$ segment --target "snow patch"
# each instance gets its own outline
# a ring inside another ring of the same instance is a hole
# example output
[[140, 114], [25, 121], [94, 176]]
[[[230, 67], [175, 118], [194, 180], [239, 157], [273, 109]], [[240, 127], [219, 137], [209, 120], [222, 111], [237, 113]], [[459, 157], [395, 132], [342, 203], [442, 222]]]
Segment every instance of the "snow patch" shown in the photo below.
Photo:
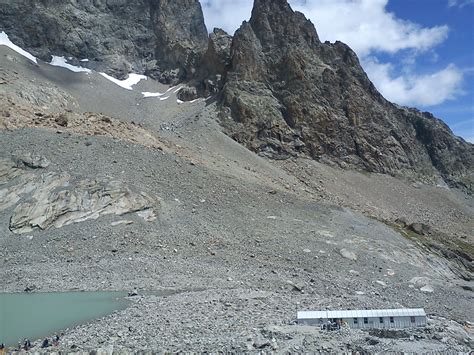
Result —
[[161, 97], [161, 96], [165, 95], [165, 93], [161, 93], [157, 92], [156, 93], [150, 92], [142, 92], [142, 94], [144, 97], [145, 98]]
[[89, 62], [89, 59], [81, 59], [80, 62]]
[[178, 86], [172, 86], [174, 87], [170, 87], [166, 92], [168, 92], [173, 90]]
[[169, 99], [170, 96], [166, 96], [168, 97], [160, 98], [160, 101], [163, 101]]
[[92, 71], [86, 68], [74, 66], [70, 64], [68, 64], [66, 58], [57, 56], [52, 56], [52, 60], [49, 64], [53, 66], [62, 67], [74, 72], [84, 72], [89, 73]]
[[3, 31], [1, 32], [0, 33], [0, 45], [5, 45], [19, 54], [25, 57], [33, 62], [37, 64], [37, 59], [32, 55], [18, 46], [11, 42], [7, 34]]
[[184, 102], [184, 101], [177, 99], [177, 103], [179, 104], [183, 104]]
[[127, 90], [133, 90], [133, 86], [137, 84], [142, 80], [146, 80], [148, 79], [146, 76], [132, 73], [130, 73], [127, 79], [121, 80], [112, 77], [104, 73], [100, 73], [100, 75], [119, 86]]

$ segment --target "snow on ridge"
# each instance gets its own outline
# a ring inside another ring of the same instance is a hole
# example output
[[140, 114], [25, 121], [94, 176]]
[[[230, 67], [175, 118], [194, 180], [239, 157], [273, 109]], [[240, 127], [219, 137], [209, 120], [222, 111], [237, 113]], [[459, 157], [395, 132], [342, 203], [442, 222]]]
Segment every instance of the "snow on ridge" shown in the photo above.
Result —
[[32, 55], [12, 42], [11, 41], [8, 36], [3, 30], [1, 33], [0, 31], [0, 45], [4, 45], [30, 60], [36, 64], [37, 64], [37, 58]]
[[129, 75], [127, 79], [121, 80], [115, 78], [108, 75], [104, 73], [100, 73], [100, 75], [119, 86], [127, 90], [133, 90], [133, 86], [137, 84], [142, 80], [147, 80], [148, 78], [147, 76], [131, 73]]
[[49, 64], [53, 66], [62, 67], [74, 72], [83, 72], [90, 73], [91, 71], [92, 70], [86, 68], [74, 66], [70, 64], [68, 64], [66, 58], [57, 56], [52, 56], [52, 60]]

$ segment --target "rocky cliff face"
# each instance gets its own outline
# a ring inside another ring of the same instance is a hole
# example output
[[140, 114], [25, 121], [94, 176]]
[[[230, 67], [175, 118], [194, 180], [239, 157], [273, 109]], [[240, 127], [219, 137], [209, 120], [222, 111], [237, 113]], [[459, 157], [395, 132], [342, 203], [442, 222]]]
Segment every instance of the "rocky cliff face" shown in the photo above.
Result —
[[204, 96], [208, 96], [216, 94], [222, 89], [224, 82], [225, 76], [228, 70], [230, 63], [230, 56], [232, 41], [232, 36], [231, 36], [221, 29], [215, 28], [209, 37], [207, 50], [202, 59], [195, 80], [196, 78], [199, 93]]
[[[278, 160], [301, 155], [327, 163], [355, 167], [375, 172], [435, 179], [442, 177], [449, 182], [472, 189], [474, 158], [474, 146], [455, 136], [445, 124], [430, 114], [396, 106], [383, 98], [365, 74], [355, 53], [344, 43], [321, 43], [314, 26], [303, 14], [293, 11], [286, 0], [256, 0], [250, 21], [244, 22], [233, 38], [218, 28], [208, 37], [199, 0], [60, 0], [0, 0], [0, 30], [6, 31], [13, 41], [42, 59], [49, 60], [52, 54], [72, 57], [72, 62], [121, 77], [132, 71], [146, 74], [167, 83], [186, 81], [196, 88], [182, 90], [178, 96], [183, 100], [218, 94], [223, 126], [229, 135], [255, 152]], [[85, 57], [91, 62], [78, 62]]]
[[201, 7], [199, 1], [195, 0], [155, 0], [150, 2], [151, 18], [156, 38], [155, 56], [161, 68], [168, 70], [178, 69], [180, 78], [191, 80], [195, 72], [197, 66], [207, 48], [208, 36]]
[[207, 47], [207, 33], [200, 4], [198, 0], [83, 0], [1, 0], [0, 5], [0, 29], [6, 32], [15, 43], [28, 50], [41, 59], [49, 61], [52, 55], [72, 57], [71, 61], [79, 64], [80, 59], [89, 59], [89, 62], [81, 62], [80, 64], [96, 70], [103, 70], [117, 77], [122, 77], [133, 71], [147, 74], [153, 77], [169, 81], [179, 78], [189, 78], [193, 67]]
[[223, 120], [229, 134], [236, 140], [246, 145], [253, 150], [273, 158], [283, 158], [304, 154], [323, 161], [359, 167], [370, 171], [393, 174], [419, 174], [432, 177], [442, 175], [445, 179], [467, 185], [474, 163], [474, 146], [454, 136], [448, 127], [441, 121], [429, 114], [398, 107], [384, 99], [372, 84], [363, 70], [355, 53], [343, 43], [321, 43], [313, 24], [300, 13], [292, 11], [286, 0], [256, 0], [250, 21], [244, 23], [234, 36], [231, 54], [231, 63], [221, 100], [223, 107], [228, 108]]

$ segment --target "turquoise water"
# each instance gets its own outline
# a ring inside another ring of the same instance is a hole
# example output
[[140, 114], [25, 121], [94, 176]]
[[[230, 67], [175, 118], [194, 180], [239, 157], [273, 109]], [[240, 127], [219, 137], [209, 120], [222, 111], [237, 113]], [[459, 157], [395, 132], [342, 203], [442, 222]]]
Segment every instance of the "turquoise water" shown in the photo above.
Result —
[[18, 341], [27, 338], [33, 341], [53, 334], [60, 331], [110, 314], [114, 311], [125, 308], [127, 303], [125, 298], [128, 294], [121, 292], [69, 292], [67, 293], [0, 294], [0, 341], [10, 346], [16, 345]]

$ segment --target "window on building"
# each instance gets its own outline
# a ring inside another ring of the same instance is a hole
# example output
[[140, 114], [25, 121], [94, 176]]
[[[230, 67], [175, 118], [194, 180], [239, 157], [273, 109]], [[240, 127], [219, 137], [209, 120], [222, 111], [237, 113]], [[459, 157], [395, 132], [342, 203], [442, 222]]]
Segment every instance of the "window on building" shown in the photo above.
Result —
[[368, 324], [368, 318], [364, 318], [364, 324]]
[[390, 323], [394, 323], [394, 317], [390, 317]]
[[358, 318], [354, 318], [353, 321], [354, 324], [358, 324]]
[[382, 325], [384, 322], [384, 318], [383, 317], [379, 317], [379, 321]]
[[413, 316], [410, 317], [411, 323], [415, 323], [415, 317]]

